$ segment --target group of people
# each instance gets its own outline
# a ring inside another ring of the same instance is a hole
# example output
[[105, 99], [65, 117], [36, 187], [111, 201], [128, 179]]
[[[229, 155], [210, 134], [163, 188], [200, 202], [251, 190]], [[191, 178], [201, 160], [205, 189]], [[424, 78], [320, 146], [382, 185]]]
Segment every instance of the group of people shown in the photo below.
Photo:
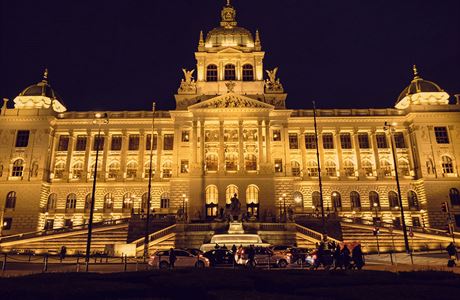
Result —
[[340, 244], [333, 241], [329, 242], [326, 240], [317, 245], [315, 267], [319, 267], [321, 265], [326, 268], [343, 269], [351, 269], [353, 268], [360, 269], [364, 266], [365, 262], [364, 255], [360, 244], [353, 247], [351, 252], [347, 244], [340, 245]]

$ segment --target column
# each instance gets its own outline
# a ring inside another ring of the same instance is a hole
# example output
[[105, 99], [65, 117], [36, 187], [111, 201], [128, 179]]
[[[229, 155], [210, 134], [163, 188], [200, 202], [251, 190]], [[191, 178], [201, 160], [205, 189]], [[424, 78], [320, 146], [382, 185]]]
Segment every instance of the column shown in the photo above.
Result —
[[82, 180], [88, 180], [88, 174], [89, 164], [91, 153], [91, 148], [94, 140], [91, 129], [88, 129], [87, 132], [87, 137], [85, 155], [84, 160], [83, 173]]
[[138, 170], [139, 178], [142, 179], [144, 174], [144, 166], [146, 161], [145, 158], [145, 150], [146, 144], [145, 140], [146, 138], [145, 133], [145, 129], [141, 129], [140, 131], [139, 140], [139, 145], [138, 164]]
[[182, 128], [186, 128], [185, 124], [175, 124], [174, 129], [174, 138], [172, 164], [172, 175], [173, 177], [177, 177], [180, 173], [180, 158], [186, 156], [184, 155], [180, 155], [179, 152], [180, 147], [181, 143], [182, 133]]
[[200, 145], [199, 160], [200, 170], [200, 174], [203, 174], [204, 170], [205, 162], [205, 151], [204, 146], [205, 142], [204, 135], [204, 125], [205, 127], [204, 121], [202, 118], [200, 121]]
[[305, 177], [306, 177], [307, 173], [307, 169], [306, 154], [305, 135], [305, 128], [301, 127], [303, 128], [300, 128], [300, 134], [298, 137], [298, 139], [301, 151], [301, 158], [302, 176]]
[[339, 174], [340, 178], [345, 177], [344, 170], [342, 169], [343, 163], [343, 158], [342, 151], [339, 134], [340, 129], [338, 128], [337, 127], [335, 131], [333, 134], [333, 139], [336, 146], [337, 160], [337, 169], [339, 172]]
[[241, 119], [238, 123], [238, 127], [239, 143], [239, 151], [238, 149], [239, 155], [238, 154], [239, 161], [238, 172], [241, 173], [243, 173], [245, 168], [244, 167], [244, 150], [243, 131], [243, 122]]
[[107, 177], [106, 175], [107, 165], [107, 160], [109, 148], [109, 130], [107, 129], [106, 128], [103, 132], [104, 143], [102, 157], [100, 172], [99, 174], [98, 172], [98, 180], [101, 179], [102, 179], [105, 181]]
[[123, 175], [123, 180], [125, 180], [126, 179], [127, 161], [128, 141], [129, 143], [128, 134], [126, 130], [122, 130], [122, 142], [121, 153], [120, 162], [121, 172]]
[[[411, 137], [411, 129], [409, 128], [407, 128], [404, 132], [405, 141], [407, 142], [408, 155], [409, 165], [410, 170], [408, 171], [412, 171], [415, 174], [414, 154], [412, 149], [413, 141]], [[410, 173], [409, 173], [410, 175], [412, 174]]]
[[265, 162], [270, 165], [272, 164], [271, 157], [271, 143], [270, 126], [270, 122], [268, 119], [264, 121], [265, 123], [265, 158], [266, 156]]
[[64, 179], [65, 177], [69, 178], [71, 164], [72, 160], [73, 152], [75, 147], [75, 143], [76, 137], [73, 130], [70, 130], [69, 133], [69, 141], [67, 158], [66, 163], [66, 167], [64, 175]]
[[163, 134], [161, 129], [158, 129], [157, 132], [157, 151], [156, 149], [157, 154], [156, 159], [157, 159], [156, 164], [156, 169], [154, 178], [159, 179], [161, 178], [161, 174], [162, 168], [161, 159], [163, 148]]
[[224, 166], [225, 164], [225, 156], [224, 133], [224, 121], [221, 120], [219, 123], [219, 135], [218, 162], [218, 171], [220, 174], [224, 174], [225, 170]]
[[191, 165], [194, 166], [197, 162], [197, 153], [198, 141], [198, 137], [197, 122], [198, 121], [194, 120], [192, 122], [192, 131], [191, 136], [192, 148], [192, 152]]
[[284, 168], [284, 172], [285, 176], [289, 176], [292, 174], [291, 171], [291, 166], [290, 162], [291, 162], [290, 156], [289, 137], [289, 130], [286, 123], [285, 123], [283, 124], [282, 125], [282, 132], [281, 134], [285, 136], [283, 137], [282, 137], [284, 141], [284, 155], [285, 153], [283, 160]]
[[374, 154], [375, 166], [376, 170], [380, 170], [380, 165], [378, 149], [376, 138], [376, 131], [374, 127], [371, 132], [369, 134], [369, 138], [371, 142], [372, 148]]
[[361, 177], [363, 176], [362, 172], [361, 159], [360, 151], [358, 139], [358, 134], [356, 129], [354, 129], [352, 133], [352, 139], [353, 147], [355, 151], [356, 155], [357, 166], [359, 177]]
[[48, 167], [47, 165], [48, 171], [46, 175], [46, 180], [49, 181], [50, 179], [50, 173], [54, 171], [55, 157], [55, 149], [57, 141], [56, 131], [54, 129], [50, 129], [50, 136], [51, 138], [50, 145], [48, 148], [49, 153], [48, 158], [48, 163], [47, 161]]
[[260, 120], [258, 120], [258, 129], [257, 133], [258, 143], [258, 160], [259, 160], [258, 164], [260, 167], [260, 164], [265, 162], [264, 158], [263, 143], [263, 138], [262, 121]]

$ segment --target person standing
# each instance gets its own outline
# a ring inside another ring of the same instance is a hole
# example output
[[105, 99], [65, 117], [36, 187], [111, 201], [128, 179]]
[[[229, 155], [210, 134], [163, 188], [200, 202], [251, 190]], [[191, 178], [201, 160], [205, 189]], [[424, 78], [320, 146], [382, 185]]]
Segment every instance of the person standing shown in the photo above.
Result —
[[169, 261], [170, 269], [174, 269], [174, 265], [176, 260], [176, 256], [174, 252], [174, 249], [172, 248], [170, 248], [169, 253]]
[[247, 265], [252, 268], [256, 267], [255, 266], [255, 250], [253, 245], [250, 245], [249, 249], [248, 250], [248, 260]]
[[342, 265], [345, 269], [349, 269], [350, 265], [350, 250], [349, 250], [347, 245], [345, 243], [341, 252], [341, 259]]
[[354, 263], [354, 264], [358, 270], [361, 270], [365, 263], [364, 260], [364, 256], [360, 244], [359, 244], [353, 248], [352, 253], [352, 259]]
[[234, 243], [231, 249], [232, 253], [235, 254], [236, 254], [237, 248], [235, 244]]
[[452, 241], [447, 247], [446, 249], [448, 253], [449, 257], [448, 263], [447, 265], [448, 267], [452, 267], [456, 266], [457, 254], [457, 252], [455, 244]]

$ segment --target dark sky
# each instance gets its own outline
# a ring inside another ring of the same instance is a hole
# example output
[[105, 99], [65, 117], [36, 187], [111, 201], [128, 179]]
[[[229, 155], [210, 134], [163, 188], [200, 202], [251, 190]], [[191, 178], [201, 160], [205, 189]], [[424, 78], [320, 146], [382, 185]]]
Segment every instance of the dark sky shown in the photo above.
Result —
[[[225, 0], [157, 0], [117, 1], [112, 0], [46, 1], [1, 0], [0, 31], [1, 37], [0, 96], [12, 99], [25, 87], [41, 80], [44, 67], [49, 67], [50, 83], [61, 96], [69, 110], [149, 110], [153, 99], [160, 110], [175, 109], [174, 95], [177, 90], [182, 74], [181, 67], [195, 68], [194, 57], [200, 30], [208, 31], [217, 26]], [[399, 93], [412, 80], [412, 64], [416, 63], [423, 78], [437, 83], [451, 95], [460, 93], [460, 83], [458, 72], [460, 65], [460, 1], [456, 0], [347, 0], [282, 0], [233, 0], [239, 25], [253, 31], [260, 29], [263, 50], [266, 51], [265, 68], [279, 67], [278, 74], [288, 94], [287, 108], [311, 108], [311, 100], [316, 100], [319, 107], [343, 108], [392, 107]]]

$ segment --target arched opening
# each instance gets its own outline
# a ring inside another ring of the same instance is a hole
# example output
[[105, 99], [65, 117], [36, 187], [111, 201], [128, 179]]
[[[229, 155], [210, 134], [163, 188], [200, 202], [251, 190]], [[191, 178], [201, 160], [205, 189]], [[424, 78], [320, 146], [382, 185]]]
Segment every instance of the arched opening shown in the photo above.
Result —
[[296, 212], [303, 212], [304, 210], [304, 204], [303, 195], [301, 192], [297, 191], [293, 193], [293, 195], [294, 203]]
[[126, 178], [129, 179], [135, 179], [137, 176], [137, 172], [138, 166], [137, 162], [133, 161], [132, 161], [128, 163], [126, 167]]
[[336, 211], [341, 210], [342, 206], [341, 195], [339, 192], [335, 191], [331, 193], [331, 199], [333, 207], [333, 210]]
[[248, 212], [250, 216], [258, 217], [259, 207], [259, 188], [255, 185], [252, 184], [247, 187], [246, 192], [246, 200], [247, 212]]
[[350, 198], [351, 206], [352, 210], [361, 210], [361, 205], [360, 194], [358, 192], [354, 191], [353, 190], [350, 194]]
[[91, 209], [92, 198], [92, 194], [90, 193], [88, 193], [85, 198], [85, 201], [84, 208], [87, 212], [88, 211]]
[[350, 177], [354, 177], [355, 175], [355, 168], [354, 163], [350, 160], [345, 160], [343, 164], [343, 167], [345, 176]]
[[66, 165], [65, 162], [59, 161], [61, 162], [57, 162], [54, 169], [54, 179], [60, 179], [64, 178], [64, 174]]
[[418, 198], [416, 192], [411, 190], [412, 191], [408, 191], [407, 198], [408, 196], [408, 201], [409, 209], [414, 210], [419, 210], [419, 203]]
[[171, 178], [172, 174], [172, 164], [170, 160], [168, 160], [164, 162], [162, 168], [162, 178]]
[[390, 209], [394, 210], [398, 210], [399, 208], [399, 201], [397, 193], [393, 191], [390, 191], [388, 194], [389, 205]]
[[66, 211], [70, 211], [75, 209], [76, 207], [77, 197], [76, 199], [76, 194], [72, 193], [71, 193], [67, 196], [66, 201]]
[[370, 208], [373, 209], [380, 209], [380, 201], [378, 193], [374, 191], [370, 191], [372, 192], [369, 192], [369, 196]]
[[83, 169], [83, 163], [81, 162], [76, 162], [72, 167], [72, 179], [82, 179]]
[[235, 185], [228, 185], [226, 189], [226, 203], [228, 206], [231, 202], [231, 198], [236, 194], [238, 198], [238, 187]]
[[244, 66], [243, 64], [242, 75], [243, 75], [242, 77], [243, 81], [253, 81], [254, 79], [254, 77], [253, 66], [249, 64], [245, 64]]
[[56, 209], [57, 201], [57, 194], [53, 193], [51, 193], [48, 197], [46, 209], [47, 211], [51, 211]]
[[208, 185], [210, 186], [207, 186], [205, 191], [206, 197], [206, 205], [205, 203], [206, 217], [207, 219], [211, 219], [217, 217], [218, 213], [218, 190], [217, 186], [213, 185]]
[[14, 177], [22, 177], [23, 175], [24, 166], [24, 162], [22, 159], [18, 159], [13, 162], [12, 172], [11, 176]]
[[5, 204], [5, 209], [14, 209], [16, 204], [16, 193], [15, 191], [11, 191], [7, 194]]
[[211, 64], [207, 66], [206, 76], [206, 80], [209, 82], [216, 82], [218, 79], [218, 69], [216, 65], [212, 64]]
[[169, 193], [165, 192], [160, 196], [160, 208], [163, 209], [169, 209], [170, 207], [170, 198]]
[[112, 193], [107, 193], [104, 197], [104, 211], [111, 211], [113, 209], [113, 205], [114, 201]]
[[441, 158], [442, 164], [442, 168], [443, 174], [450, 174], [454, 173], [454, 169], [453, 162], [451, 158], [447, 156], [442, 156], [442, 160]]
[[236, 79], [236, 70], [235, 65], [231, 64], [226, 64], [224, 70], [224, 80], [231, 81], [237, 80]]
[[116, 161], [110, 164], [108, 170], [108, 178], [112, 179], [116, 179], [117, 178], [120, 171], [120, 163]]
[[301, 170], [300, 163], [294, 160], [292, 161], [291, 162], [291, 172], [292, 176], [298, 177], [301, 176]]
[[123, 211], [131, 211], [133, 207], [134, 199], [133, 194], [128, 192], [123, 195], [122, 207]]

